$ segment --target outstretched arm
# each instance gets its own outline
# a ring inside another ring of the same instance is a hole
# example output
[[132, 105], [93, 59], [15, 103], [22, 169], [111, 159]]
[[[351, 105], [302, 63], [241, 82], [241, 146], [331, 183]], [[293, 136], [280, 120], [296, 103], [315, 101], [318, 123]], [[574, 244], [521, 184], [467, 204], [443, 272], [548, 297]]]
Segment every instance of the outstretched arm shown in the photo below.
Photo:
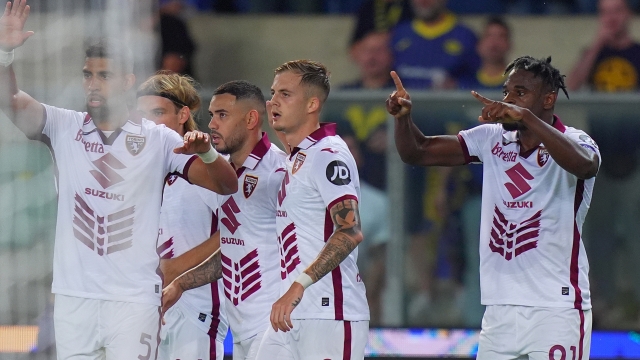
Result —
[[183, 274], [163, 289], [162, 302], [162, 315], [178, 301], [184, 291], [192, 289], [217, 281], [222, 275], [221, 254], [219, 248], [201, 264], [194, 268]]
[[43, 129], [45, 121], [44, 108], [40, 103], [27, 94], [19, 90], [12, 65], [14, 49], [20, 47], [34, 32], [23, 32], [25, 22], [29, 15], [30, 9], [25, 0], [16, 0], [7, 3], [0, 21], [0, 109], [28, 138], [37, 138]]
[[411, 102], [409, 93], [404, 88], [398, 75], [392, 70], [391, 74], [396, 86], [396, 90], [390, 95], [386, 101], [387, 110], [395, 119], [395, 144], [402, 160], [410, 165], [431, 166], [452, 166], [465, 164], [464, 154], [461, 146], [456, 136], [448, 135], [426, 137], [418, 128], [412, 120], [411, 115]]
[[572, 69], [567, 79], [566, 83], [569, 90], [579, 90], [587, 81], [595, 63], [598, 55], [607, 42], [611, 40], [614, 36], [611, 30], [606, 25], [601, 22], [599, 28], [596, 38], [590, 46], [584, 50]]
[[160, 269], [163, 274], [163, 287], [172, 282], [180, 275], [204, 262], [208, 258], [216, 251], [220, 248], [220, 232], [218, 231], [209, 238], [199, 245], [191, 249], [185, 253], [175, 258], [161, 260], [160, 265]]
[[599, 159], [596, 153], [589, 151], [582, 147], [562, 133], [535, 115], [528, 109], [504, 102], [489, 100], [473, 90], [472, 95], [485, 105], [482, 110], [482, 115], [478, 116], [481, 122], [506, 123], [522, 122], [527, 129], [532, 132], [545, 147], [549, 154], [559, 166], [570, 173], [581, 179], [587, 179], [593, 177], [597, 174], [599, 166]]
[[225, 195], [236, 193], [238, 187], [237, 182], [237, 176], [235, 171], [228, 161], [218, 155], [218, 154], [211, 144], [209, 135], [199, 131], [191, 131], [184, 135], [184, 145], [173, 150], [175, 153], [188, 154], [198, 154], [199, 158], [194, 161], [189, 168], [187, 176], [190, 182], [220, 194]]
[[337, 203], [329, 210], [335, 230], [317, 257], [303, 273], [299, 279], [303, 278], [302, 283], [297, 281], [293, 283], [288, 291], [273, 305], [270, 320], [274, 330], [289, 331], [293, 326], [290, 315], [302, 299], [305, 288], [316, 282], [340, 265], [363, 239], [357, 201], [353, 199], [346, 199]]

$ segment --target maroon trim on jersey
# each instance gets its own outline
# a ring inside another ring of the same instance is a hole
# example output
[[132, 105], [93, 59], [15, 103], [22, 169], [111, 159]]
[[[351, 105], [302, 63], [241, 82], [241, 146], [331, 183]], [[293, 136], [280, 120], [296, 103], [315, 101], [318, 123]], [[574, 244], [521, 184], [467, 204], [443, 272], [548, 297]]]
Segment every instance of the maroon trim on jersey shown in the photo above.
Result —
[[293, 157], [299, 150], [303, 149], [307, 149], [322, 139], [329, 136], [335, 136], [336, 134], [337, 125], [334, 123], [320, 123], [319, 125], [320, 127], [316, 130], [303, 139], [298, 146], [293, 148], [289, 157], [291, 160]]
[[[330, 212], [331, 208], [335, 206], [338, 203], [349, 199], [354, 200], [358, 203], [358, 199], [357, 196], [351, 194], [347, 194], [340, 197], [334, 200], [327, 206], [327, 210], [329, 215], [329, 220], [331, 220], [330, 216]], [[331, 227], [331, 232], [329, 236], [333, 233], [333, 223], [331, 223], [332, 229]], [[329, 239], [327, 238], [329, 237], [325, 238], [325, 242]]]
[[159, 246], [158, 246], [156, 250], [157, 254], [162, 258], [160, 259], [170, 259], [174, 257], [174, 254], [173, 249], [163, 256], [162, 253], [174, 246], [173, 241], [173, 237], [170, 237], [169, 239]]
[[[217, 342], [216, 342], [218, 327], [220, 323], [220, 299], [218, 289], [218, 281], [210, 283], [212, 298], [212, 309], [211, 311], [212, 319], [208, 333], [209, 337], [210, 345], [210, 359], [216, 359]], [[218, 229], [218, 223], [217, 210], [212, 213], [212, 219], [210, 235], [213, 235]]]
[[582, 360], [584, 343], [585, 329], [584, 330], [585, 324], [585, 320], [584, 311], [582, 310], [577, 310], [579, 311], [580, 321], [580, 336], [578, 350], [578, 356], [577, 360]]
[[559, 117], [558, 116], [554, 114], [554, 121], [552, 125], [553, 127], [563, 133], [566, 131], [566, 126], [561, 122]]
[[170, 174], [175, 174], [181, 177], [185, 180], [191, 184], [191, 183], [188, 178], [188, 172], [192, 163], [196, 160], [197, 156], [198, 155], [193, 155], [187, 162], [184, 167], [182, 172], [175, 172]]
[[[344, 299], [342, 281], [342, 277], [340, 265], [339, 265], [331, 271], [332, 280], [334, 291], [334, 298], [335, 320], [344, 320]], [[357, 201], [357, 197], [353, 195], [344, 195], [332, 201], [326, 209], [325, 216], [324, 238], [325, 244], [334, 232], [334, 225], [330, 215], [330, 209], [338, 203], [344, 200], [351, 199]]]
[[351, 360], [352, 335], [351, 322], [349, 321], [343, 321], [344, 327], [344, 341], [343, 356], [343, 360]]
[[459, 134], [458, 133], [457, 137], [460, 144], [461, 145], [464, 157], [465, 163], [466, 164], [477, 162], [480, 162], [480, 159], [476, 156], [471, 156], [469, 153], [468, 146], [467, 148], [466, 142], [463, 137]]
[[576, 186], [576, 191], [574, 203], [574, 229], [572, 249], [571, 253], [570, 272], [570, 282], [574, 289], [575, 296], [574, 303], [574, 308], [582, 311], [582, 296], [578, 281], [579, 281], [579, 267], [578, 262], [579, 256], [581, 235], [578, 229], [577, 219], [576, 219], [579, 208], [583, 200], [584, 190], [584, 179], [579, 179]]

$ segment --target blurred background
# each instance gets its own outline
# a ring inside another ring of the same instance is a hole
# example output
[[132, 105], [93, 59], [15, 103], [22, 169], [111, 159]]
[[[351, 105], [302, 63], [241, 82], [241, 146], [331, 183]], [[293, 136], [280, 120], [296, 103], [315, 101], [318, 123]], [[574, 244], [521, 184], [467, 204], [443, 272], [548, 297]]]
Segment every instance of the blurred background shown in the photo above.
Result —
[[[450, 169], [408, 167], [399, 160], [392, 138], [393, 123], [384, 109], [384, 99], [394, 89], [388, 71], [397, 70], [414, 99], [414, 120], [426, 135], [452, 134], [475, 125], [481, 106], [469, 93], [472, 88], [491, 98], [500, 99], [504, 67], [517, 56], [548, 57], [564, 75], [570, 100], [560, 94], [556, 110], [564, 123], [587, 131], [599, 144], [603, 160], [583, 234], [591, 267], [590, 274], [593, 308], [592, 358], [640, 358], [640, 244], [640, 173], [637, 166], [640, 147], [640, 18], [640, 0], [161, 0], [30, 0], [32, 12], [25, 28], [36, 32], [17, 52], [14, 66], [20, 88], [44, 103], [84, 111], [84, 98], [81, 87], [84, 46], [91, 37], [110, 36], [127, 41], [134, 51], [138, 84], [161, 68], [191, 75], [199, 82], [204, 105], [215, 88], [226, 81], [242, 79], [258, 84], [268, 95], [275, 67], [288, 60], [307, 58], [322, 62], [331, 70], [332, 91], [322, 113], [325, 121], [336, 122], [358, 163], [362, 185], [361, 214], [365, 239], [361, 246], [359, 264], [372, 312], [369, 355], [432, 357], [445, 356], [474, 357], [483, 309], [480, 303], [478, 246], [482, 168], [476, 165]], [[52, 325], [51, 267], [56, 213], [56, 191], [52, 158], [44, 144], [29, 141], [0, 112], [0, 359], [55, 359]], [[198, 118], [203, 132], [208, 122], [206, 106]]]

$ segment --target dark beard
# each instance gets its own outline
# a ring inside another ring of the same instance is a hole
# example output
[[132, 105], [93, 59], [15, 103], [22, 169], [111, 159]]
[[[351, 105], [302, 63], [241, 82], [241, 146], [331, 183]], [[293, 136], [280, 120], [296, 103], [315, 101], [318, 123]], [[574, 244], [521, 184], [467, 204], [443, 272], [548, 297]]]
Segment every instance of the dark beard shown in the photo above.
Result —
[[507, 131], [525, 130], [527, 128], [524, 126], [519, 122], [514, 122], [516, 123], [503, 123], [501, 124], [504, 130]]
[[[224, 155], [229, 155], [239, 150], [244, 145], [245, 138], [238, 136], [230, 136], [227, 142], [225, 138], [225, 147], [221, 147], [220, 145], [215, 146], [216, 151]], [[239, 164], [240, 166], [243, 164]]]
[[95, 108], [87, 106], [87, 111], [89, 115], [93, 120], [95, 122], [99, 123], [108, 121], [109, 114], [109, 110], [107, 106], [102, 106], [98, 108]]

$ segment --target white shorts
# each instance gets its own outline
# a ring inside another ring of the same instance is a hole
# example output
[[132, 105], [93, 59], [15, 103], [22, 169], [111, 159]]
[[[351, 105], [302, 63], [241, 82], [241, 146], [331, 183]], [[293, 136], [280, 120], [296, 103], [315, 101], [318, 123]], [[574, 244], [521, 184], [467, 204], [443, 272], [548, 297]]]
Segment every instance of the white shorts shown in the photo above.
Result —
[[312, 320], [292, 320], [294, 328], [286, 333], [281, 331], [275, 332], [272, 327], [268, 328], [263, 338], [256, 360], [316, 360], [320, 359], [343, 360], [363, 360], [365, 348], [368, 339], [369, 321], [354, 321], [324, 320], [314, 319]]
[[159, 340], [159, 307], [155, 305], [71, 297], [55, 294], [54, 321], [57, 355], [58, 360], [82, 360], [105, 359], [109, 360], [138, 359], [143, 360], [156, 359]]
[[196, 359], [211, 360], [223, 360], [224, 354], [224, 337], [217, 336], [217, 333], [211, 336], [187, 318], [179, 307], [175, 306], [166, 312], [164, 316], [166, 325], [162, 325], [160, 333], [161, 341], [158, 353], [158, 360]]
[[233, 347], [233, 360], [255, 360], [263, 337], [267, 330], [265, 329], [254, 336], [239, 342], [234, 342]]
[[519, 359], [542, 360], [589, 360], [592, 323], [591, 310], [581, 310], [566, 308], [553, 308], [501, 305], [487, 306], [482, 322], [482, 329], [480, 333], [477, 360], [502, 360]]

